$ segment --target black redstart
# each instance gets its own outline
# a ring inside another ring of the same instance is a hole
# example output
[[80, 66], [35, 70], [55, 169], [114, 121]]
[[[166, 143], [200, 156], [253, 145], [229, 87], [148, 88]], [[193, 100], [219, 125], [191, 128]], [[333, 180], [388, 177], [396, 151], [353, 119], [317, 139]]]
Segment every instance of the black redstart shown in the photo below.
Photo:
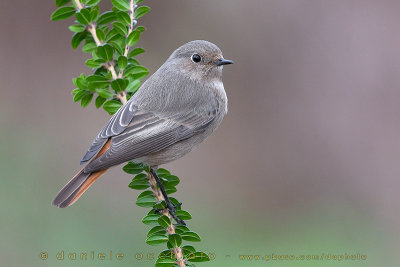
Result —
[[[72, 205], [90, 186], [97, 179], [110, 167], [129, 161], [148, 165], [153, 176], [159, 181], [154, 170], [160, 165], [176, 160], [189, 152], [206, 139], [218, 126], [227, 112], [227, 98], [222, 81], [222, 66], [234, 63], [223, 58], [221, 50], [215, 45], [206, 41], [198, 40], [187, 43], [175, 50], [162, 66], [143, 84], [136, 94], [116, 112], [96, 137], [81, 161], [85, 166], [62, 188], [53, 201], [53, 205], [63, 208]], [[170, 203], [165, 194], [166, 201]]]

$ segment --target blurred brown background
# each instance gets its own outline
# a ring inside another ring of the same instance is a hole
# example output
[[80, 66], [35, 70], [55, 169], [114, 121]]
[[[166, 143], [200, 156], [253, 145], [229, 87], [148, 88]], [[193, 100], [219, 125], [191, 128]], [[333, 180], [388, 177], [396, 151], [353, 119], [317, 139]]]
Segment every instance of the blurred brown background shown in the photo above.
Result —
[[[398, 266], [400, 218], [400, 104], [399, 76], [400, 68], [400, 2], [364, 0], [346, 1], [309, 0], [185, 1], [171, 0], [163, 1], [147, 0], [152, 11], [138, 22], [148, 28], [139, 44], [147, 50], [139, 59], [153, 73], [175, 48], [190, 40], [205, 39], [216, 43], [223, 51], [226, 58], [234, 60], [236, 64], [224, 69], [224, 82], [229, 100], [229, 114], [214, 135], [196, 151], [167, 167], [182, 179], [176, 196], [195, 217], [189, 224], [204, 240], [195, 247], [216, 254], [216, 260], [200, 266], [252, 266], [270, 263], [263, 260], [240, 260], [240, 255], [296, 254], [367, 254], [367, 261], [274, 261], [275, 266]], [[156, 253], [161, 249], [147, 246], [144, 242], [147, 227], [139, 222], [147, 211], [134, 205], [138, 192], [130, 190], [127, 186], [131, 178], [116, 167], [96, 183], [76, 205], [64, 210], [53, 208], [50, 203], [55, 194], [78, 169], [79, 160], [96, 134], [109, 117], [104, 110], [97, 111], [92, 104], [85, 110], [71, 100], [72, 78], [83, 72], [90, 73], [83, 63], [86, 57], [80, 50], [72, 50], [70, 46], [71, 33], [67, 28], [71, 21], [51, 22], [49, 18], [55, 7], [53, 1], [1, 1], [0, 84], [1, 177], [0, 196], [0, 266], [152, 266], [152, 260], [135, 260], [136, 253]], [[127, 255], [123, 261], [56, 261], [56, 252], [93, 251], [123, 252]], [[47, 251], [50, 258], [41, 261], [38, 254]]]

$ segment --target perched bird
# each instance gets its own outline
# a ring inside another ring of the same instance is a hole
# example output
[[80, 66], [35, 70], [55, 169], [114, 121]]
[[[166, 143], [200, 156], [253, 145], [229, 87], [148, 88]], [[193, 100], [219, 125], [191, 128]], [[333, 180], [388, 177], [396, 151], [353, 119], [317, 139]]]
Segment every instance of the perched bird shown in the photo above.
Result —
[[[53, 201], [53, 205], [62, 208], [72, 205], [95, 181], [111, 167], [130, 161], [148, 165], [159, 186], [163, 187], [154, 170], [160, 165], [176, 160], [191, 151], [207, 138], [219, 125], [227, 112], [227, 98], [222, 81], [222, 70], [224, 65], [232, 64], [233, 61], [224, 59], [221, 50], [215, 45], [207, 41], [197, 40], [185, 44], [175, 50], [162, 66], [150, 77], [143, 84], [137, 92], [114, 114], [106, 125], [96, 137], [81, 161], [85, 166], [62, 188]], [[167, 196], [164, 194], [169, 210], [174, 211]]]

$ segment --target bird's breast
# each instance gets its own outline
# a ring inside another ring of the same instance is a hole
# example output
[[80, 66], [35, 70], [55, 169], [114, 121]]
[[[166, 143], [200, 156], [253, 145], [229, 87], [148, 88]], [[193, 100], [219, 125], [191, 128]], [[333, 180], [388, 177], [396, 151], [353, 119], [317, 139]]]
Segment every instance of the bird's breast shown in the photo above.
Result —
[[227, 113], [228, 109], [228, 101], [227, 97], [222, 80], [218, 79], [216, 79], [211, 81], [211, 85], [210, 87], [218, 101], [221, 108], [222, 108], [221, 111], [225, 114]]

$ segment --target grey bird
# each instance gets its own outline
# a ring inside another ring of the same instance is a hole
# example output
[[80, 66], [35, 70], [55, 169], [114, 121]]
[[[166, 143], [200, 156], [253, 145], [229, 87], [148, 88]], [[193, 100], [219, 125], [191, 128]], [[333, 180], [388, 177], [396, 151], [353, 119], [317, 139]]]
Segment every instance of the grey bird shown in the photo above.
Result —
[[62, 188], [53, 201], [53, 205], [62, 208], [72, 205], [108, 168], [130, 161], [148, 165], [159, 186], [162, 186], [154, 170], [160, 165], [170, 162], [179, 158], [190, 152], [206, 139], [219, 125], [227, 112], [227, 98], [222, 81], [222, 70], [224, 65], [232, 64], [233, 61], [224, 59], [221, 50], [215, 45], [207, 41], [197, 40], [185, 44], [175, 50], [162, 66], [150, 77], [143, 84], [137, 92], [114, 114], [106, 125], [96, 137], [81, 161], [85, 166]]

